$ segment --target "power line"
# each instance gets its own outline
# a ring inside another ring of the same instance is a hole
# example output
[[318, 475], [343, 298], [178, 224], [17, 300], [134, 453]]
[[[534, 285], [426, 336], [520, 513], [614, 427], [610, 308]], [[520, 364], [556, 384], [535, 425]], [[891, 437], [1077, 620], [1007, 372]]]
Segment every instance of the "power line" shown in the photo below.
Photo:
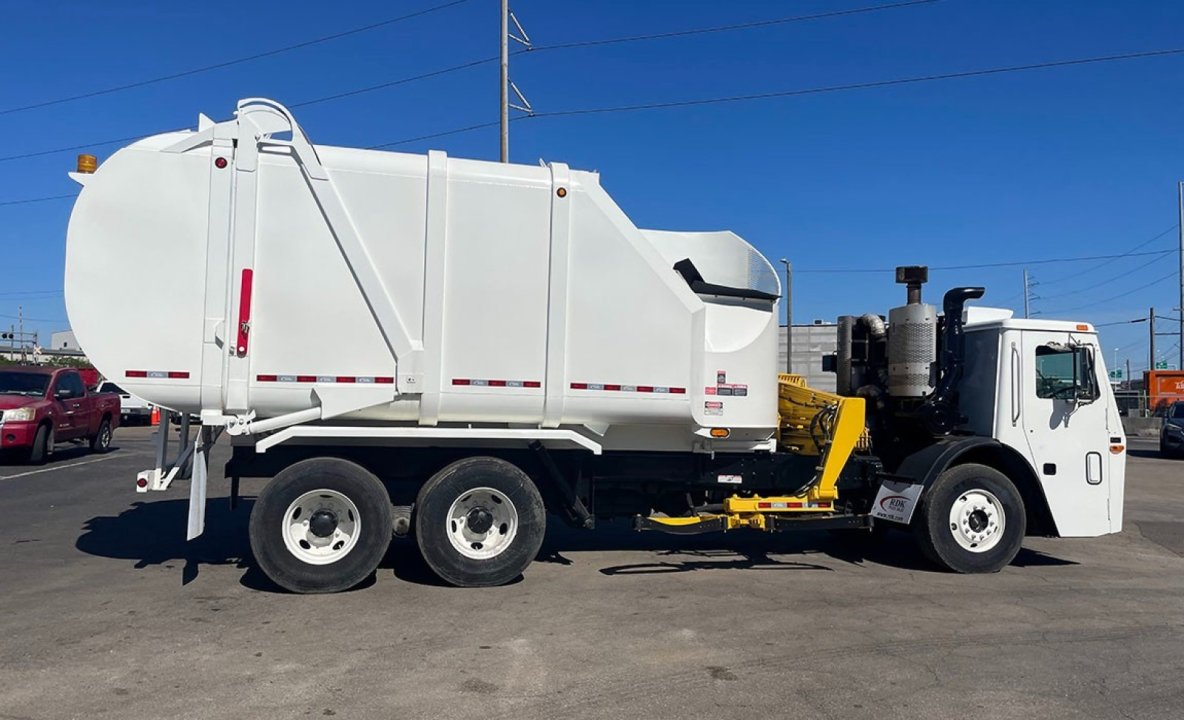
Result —
[[1178, 276], [1178, 270], [1173, 271], [1157, 279], [1147, 283], [1141, 286], [1119, 294], [1082, 305], [1074, 307], [1046, 312], [1046, 314], [1060, 314], [1082, 310], [1125, 297]]
[[[980, 269], [1075, 262], [1153, 255], [1160, 256], [1175, 252], [1175, 250], [1160, 251], [1117, 255], [1103, 255], [1072, 257], [1067, 257], [974, 264], [939, 266], [930, 266], [930, 270], [957, 270]], [[795, 270], [795, 272], [825, 274], [868, 273], [875, 273], [892, 272], [893, 268], [828, 268], [826, 269], [809, 269]]]
[[481, 123], [469, 126], [401, 140], [370, 146], [365, 149], [379, 149], [401, 145], [423, 140], [430, 139], [463, 133], [500, 125], [500, 120]]
[[452, 0], [452, 1], [393, 18], [255, 54], [144, 80], [89, 92], [0, 110], [0, 115], [6, 115], [115, 93], [194, 75], [281, 54], [377, 29], [442, 10], [468, 2], [470, 0]]
[[907, 2], [867, 6], [805, 15], [801, 15], [765, 20], [670, 32], [612, 38], [577, 41], [538, 46], [521, 52], [534, 52], [578, 48], [683, 37], [704, 34], [753, 29], [791, 23], [903, 8], [934, 3], [941, 0], [912, 0]]
[[14, 200], [0, 201], [0, 206], [18, 205], [71, 198], [77, 197], [77, 193], [35, 198], [29, 198]]
[[625, 112], [739, 102], [904, 85], [943, 80], [960, 79], [1034, 70], [1184, 54], [1184, 48], [1169, 49], [1082, 58], [994, 68], [948, 73], [800, 89], [711, 98], [591, 108], [582, 108], [536, 113], [529, 117], [538, 118]]
[[[1045, 281], [1042, 283], [1046, 285], [1060, 283], [1079, 278], [1082, 275], [1101, 269], [1110, 267], [1110, 263], [1101, 263], [1096, 266], [1075, 272], [1072, 276]], [[1137, 250], [1148, 245], [1170, 233], [1174, 232], [1179, 226], [1177, 222], [1170, 227], [1150, 238], [1130, 248], [1127, 253], [1132, 253]], [[1123, 256], [1128, 255], [1125, 252]]]
[[[595, 108], [588, 108], [543, 112], [512, 118], [513, 121], [542, 118], [674, 108], [759, 100], [877, 88], [944, 80], [958, 79], [1070, 66], [1184, 54], [1184, 48], [1176, 48], [1125, 54], [1090, 57], [1015, 66], [1009, 66], [953, 73], [935, 74], [902, 78], [753, 94], [702, 99]], [[475, 125], [446, 131], [435, 136], [456, 134], [477, 129], [483, 126]], [[374, 146], [384, 147], [413, 142], [415, 137]]]
[[0, 297], [31, 297], [37, 295], [59, 295], [63, 294], [63, 290], [32, 290], [30, 291], [18, 291], [0, 292]]
[[30, 158], [78, 150], [84, 150], [109, 145], [136, 141], [155, 134], [161, 134], [192, 129], [188, 127], [183, 127], [119, 138], [98, 141], [94, 142], [25, 153], [0, 157], [1, 162]]
[[[1100, 287], [1135, 273], [1160, 261], [1160, 257], [1152, 257], [1150, 260], [1127, 271], [1113, 276], [1087, 287], [1076, 290], [1058, 293], [1042, 297], [1042, 299], [1058, 298], [1076, 295], [1093, 291]], [[1173, 252], [1170, 250], [1164, 252], [1167, 253]], [[1129, 257], [1129, 255], [1125, 255], [1122, 257]]]
[[[570, 42], [517, 51], [514, 56], [532, 52], [652, 40], [700, 34], [740, 30], [892, 9], [936, 2], [941, 0], [915, 0], [895, 4], [861, 7], [816, 14], [792, 16], [748, 23], [725, 25], [668, 33]], [[498, 61], [500, 56], [491, 56], [415, 75], [319, 97], [288, 105], [289, 108], [305, 107], [359, 95], [445, 75]], [[151, 135], [185, 130], [190, 128], [184, 127], [137, 135], [0, 157], [0, 162], [23, 159], [135, 141]], [[387, 147], [479, 129], [484, 125], [475, 125], [384, 144], [374, 147]], [[440, 9], [460, 3], [454, 2], [433, 9]], [[368, 26], [351, 32], [359, 32], [373, 27]], [[17, 108], [6, 112], [16, 112], [22, 108]]]

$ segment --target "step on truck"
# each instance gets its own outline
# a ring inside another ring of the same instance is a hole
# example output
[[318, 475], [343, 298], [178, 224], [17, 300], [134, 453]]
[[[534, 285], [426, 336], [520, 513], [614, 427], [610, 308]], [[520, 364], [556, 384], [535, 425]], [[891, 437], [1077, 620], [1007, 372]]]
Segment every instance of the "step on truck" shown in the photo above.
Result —
[[[538, 552], [548, 519], [590, 529], [606, 519], [626, 519], [639, 529], [680, 534], [738, 530], [781, 531], [892, 526], [910, 530], [933, 563], [958, 573], [995, 572], [1011, 563], [1026, 536], [1097, 536], [1121, 530], [1126, 443], [1094, 328], [1086, 323], [1015, 319], [1009, 311], [969, 305], [984, 289], [954, 287], [937, 307], [922, 300], [923, 266], [898, 269], [908, 302], [888, 313], [845, 316], [838, 321], [837, 392], [823, 392], [777, 370], [779, 278], [766, 258], [732, 232], [672, 232], [637, 228], [602, 187], [599, 176], [555, 162], [534, 166], [314, 145], [286, 108], [268, 99], [245, 99], [232, 119], [142, 139], [71, 176], [82, 185], [68, 227], [65, 298], [72, 326], [95, 365], [129, 392], [201, 422], [193, 439], [186, 423], [176, 458], [168, 452], [168, 425], [158, 433], [157, 464], [136, 478], [138, 491], [157, 491], [191, 471], [188, 538], [203, 533], [210, 446], [225, 434], [233, 449], [224, 471], [234, 500], [240, 477], [270, 478], [251, 508], [248, 534], [256, 563], [280, 586], [301, 593], [351, 588], [374, 571], [394, 534], [413, 534], [429, 567], [457, 586], [501, 585], [521, 575]], [[169, 278], [170, 290], [150, 304], [107, 291], [106, 277], [132, 268], [137, 275]]]

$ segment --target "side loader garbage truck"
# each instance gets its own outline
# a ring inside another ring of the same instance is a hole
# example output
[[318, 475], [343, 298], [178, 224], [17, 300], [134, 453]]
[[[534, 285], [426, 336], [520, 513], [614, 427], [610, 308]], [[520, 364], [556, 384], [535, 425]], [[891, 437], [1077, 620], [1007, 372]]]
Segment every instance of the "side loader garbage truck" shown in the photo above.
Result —
[[[95, 366], [131, 393], [181, 414], [181, 448], [172, 457], [167, 426], [159, 432], [155, 467], [138, 474], [138, 491], [163, 491], [179, 476], [190, 475], [189, 538], [203, 533], [210, 447], [224, 434], [233, 448], [224, 471], [236, 499], [240, 477], [270, 478], [252, 507], [248, 535], [256, 562], [279, 586], [301, 593], [349, 589], [375, 570], [394, 534], [413, 534], [430, 569], [455, 586], [501, 585], [521, 575], [539, 551], [548, 518], [589, 529], [606, 519], [626, 519], [641, 530], [677, 533], [897, 528], [909, 530], [935, 565], [961, 573], [995, 572], [1011, 563], [1026, 535], [1093, 537], [1121, 530], [1126, 442], [1094, 327], [1085, 323], [1013, 318], [1010, 311], [966, 305], [985, 293], [975, 286], [949, 289], [938, 307], [923, 300], [924, 266], [898, 268], [908, 302], [886, 314], [845, 315], [838, 321], [837, 392], [823, 392], [777, 370], [779, 278], [766, 258], [732, 232], [672, 232], [638, 229], [601, 186], [599, 175], [555, 163], [533, 166], [313, 145], [287, 109], [268, 99], [245, 99], [232, 119], [142, 139], [71, 176], [83, 186], [68, 225], [64, 296], [72, 326]], [[108, 277], [129, 271], [167, 280], [167, 291], [149, 301], [108, 291]], [[189, 417], [201, 417], [191, 441]]]

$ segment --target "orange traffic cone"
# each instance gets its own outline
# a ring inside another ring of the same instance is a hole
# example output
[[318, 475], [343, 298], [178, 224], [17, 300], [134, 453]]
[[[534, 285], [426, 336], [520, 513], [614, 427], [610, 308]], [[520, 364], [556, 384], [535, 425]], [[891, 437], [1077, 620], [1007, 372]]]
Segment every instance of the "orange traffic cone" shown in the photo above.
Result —
[[153, 406], [151, 413], [150, 420], [150, 424], [153, 426], [158, 426], [160, 423], [160, 411], [159, 407]]

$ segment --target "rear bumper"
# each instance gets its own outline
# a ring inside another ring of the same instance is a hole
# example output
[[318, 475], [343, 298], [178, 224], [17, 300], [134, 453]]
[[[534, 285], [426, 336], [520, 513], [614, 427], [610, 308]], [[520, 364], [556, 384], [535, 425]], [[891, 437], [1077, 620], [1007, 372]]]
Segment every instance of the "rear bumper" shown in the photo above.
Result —
[[37, 430], [37, 424], [28, 422], [16, 423], [10, 423], [0, 424], [0, 449], [21, 448], [32, 446]]

